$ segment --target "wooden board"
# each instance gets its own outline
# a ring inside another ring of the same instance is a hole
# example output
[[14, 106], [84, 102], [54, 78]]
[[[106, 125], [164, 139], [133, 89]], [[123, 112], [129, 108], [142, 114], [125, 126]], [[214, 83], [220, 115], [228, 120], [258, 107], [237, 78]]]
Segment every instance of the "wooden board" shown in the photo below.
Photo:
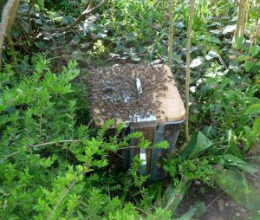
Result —
[[[184, 105], [177, 88], [173, 79], [171, 82], [167, 82], [165, 83], [169, 90], [165, 91], [165, 96], [163, 97], [159, 97], [158, 100], [162, 102], [162, 103], [159, 109], [160, 113], [156, 115], [158, 123], [162, 124], [166, 122], [173, 122], [183, 120], [185, 117], [185, 110]], [[165, 65], [164, 66], [165, 70], [166, 69], [168, 76], [172, 77], [172, 74], [169, 67]], [[156, 94], [153, 94], [155, 99]]]
[[[163, 103], [161, 105], [159, 108], [157, 113], [156, 114], [156, 119], [158, 124], [163, 124], [167, 122], [173, 122], [183, 120], [185, 117], [185, 110], [184, 105], [177, 88], [174, 80], [170, 81], [164, 82], [168, 89], [164, 92], [164, 96], [158, 97], [157, 100]], [[171, 79], [173, 77], [169, 67], [165, 65], [159, 64], [161, 65], [155, 65], [155, 67], [163, 67], [166, 71], [161, 73], [163, 74], [167, 74]], [[93, 116], [95, 123], [96, 126], [100, 126], [104, 123], [103, 122], [102, 120], [95, 120], [96, 118], [95, 114], [96, 115], [100, 112], [98, 108], [94, 108], [94, 114]], [[117, 117], [115, 125], [123, 122], [122, 119], [118, 118]], [[156, 92], [150, 96], [155, 100], [156, 95]], [[109, 111], [109, 109], [106, 110]]]

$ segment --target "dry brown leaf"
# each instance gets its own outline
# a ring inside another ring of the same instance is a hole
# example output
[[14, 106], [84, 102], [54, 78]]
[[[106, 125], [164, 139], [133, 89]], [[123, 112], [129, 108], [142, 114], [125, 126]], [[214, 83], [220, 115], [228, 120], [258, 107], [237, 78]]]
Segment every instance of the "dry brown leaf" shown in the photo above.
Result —
[[218, 203], [219, 211], [222, 212], [224, 208], [225, 204], [224, 200], [220, 199], [216, 202]]

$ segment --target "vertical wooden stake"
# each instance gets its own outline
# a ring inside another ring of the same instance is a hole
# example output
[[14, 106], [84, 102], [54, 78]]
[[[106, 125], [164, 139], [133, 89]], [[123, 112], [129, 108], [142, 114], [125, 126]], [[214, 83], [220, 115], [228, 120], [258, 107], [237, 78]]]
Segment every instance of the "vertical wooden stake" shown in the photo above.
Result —
[[172, 69], [172, 56], [173, 50], [172, 52], [173, 48], [173, 10], [174, 0], [169, 0], [169, 34], [168, 51], [168, 64], [170, 69]]
[[187, 36], [186, 55], [186, 79], [185, 92], [186, 96], [185, 98], [186, 114], [185, 129], [185, 133], [186, 143], [188, 143], [190, 139], [189, 130], [189, 98], [190, 80], [190, 54], [191, 46], [192, 30], [192, 26], [195, 9], [195, 0], [190, 0], [190, 11], [188, 25]]
[[239, 4], [238, 9], [238, 18], [237, 22], [236, 27], [234, 38], [234, 43], [235, 43], [237, 39], [244, 36], [244, 34], [246, 27], [247, 18], [248, 8], [248, 4], [249, 4], [248, 0], [240, 0], [238, 4]]

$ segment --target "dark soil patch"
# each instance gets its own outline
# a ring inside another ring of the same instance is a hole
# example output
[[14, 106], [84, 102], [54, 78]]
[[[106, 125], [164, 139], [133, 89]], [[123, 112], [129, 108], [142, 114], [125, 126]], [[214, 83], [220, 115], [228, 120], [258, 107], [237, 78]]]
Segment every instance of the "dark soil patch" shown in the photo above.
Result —
[[188, 211], [193, 207], [200, 203], [204, 203], [204, 204], [207, 209], [205, 214], [203, 211], [199, 211], [196, 214], [195, 219], [206, 220], [243, 220], [247, 219], [251, 216], [250, 212], [235, 202], [219, 188], [211, 188], [207, 186], [199, 184], [201, 183], [196, 181], [191, 187], [187, 194], [182, 201], [179, 206], [177, 211], [177, 215], [180, 216]]

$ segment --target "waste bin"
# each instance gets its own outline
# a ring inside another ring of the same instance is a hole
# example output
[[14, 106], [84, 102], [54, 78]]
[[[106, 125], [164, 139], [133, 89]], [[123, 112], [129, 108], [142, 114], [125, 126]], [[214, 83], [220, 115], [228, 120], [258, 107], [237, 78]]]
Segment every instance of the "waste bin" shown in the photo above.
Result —
[[[134, 147], [122, 152], [123, 162], [122, 166], [128, 169], [131, 165], [132, 160], [134, 156], [138, 155], [142, 161], [140, 173], [150, 175], [150, 180], [157, 180], [162, 179], [166, 176], [160, 164], [160, 162], [164, 156], [173, 154], [180, 129], [185, 119], [185, 109], [171, 72], [168, 66], [164, 65], [153, 65], [149, 64], [145, 65], [124, 64], [111, 67], [96, 68], [91, 70], [90, 79], [90, 90], [91, 97], [92, 115], [96, 126], [101, 126], [105, 120], [111, 118], [115, 120], [116, 124], [121, 123], [125, 123], [126, 131], [130, 132], [141, 131], [146, 139], [154, 144], [164, 140], [169, 142], [170, 147], [167, 149], [150, 148], [146, 150]], [[130, 146], [136, 146], [138, 140], [131, 140]]]

